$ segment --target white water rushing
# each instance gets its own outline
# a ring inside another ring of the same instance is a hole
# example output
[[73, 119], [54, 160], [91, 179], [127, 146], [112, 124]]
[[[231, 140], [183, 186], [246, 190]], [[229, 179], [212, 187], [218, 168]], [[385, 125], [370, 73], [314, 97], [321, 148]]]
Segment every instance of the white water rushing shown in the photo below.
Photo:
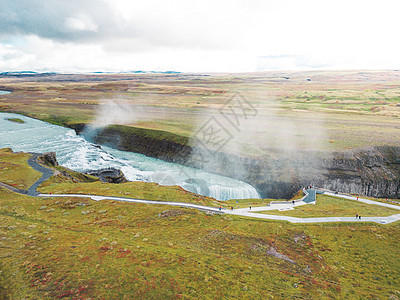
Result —
[[[52, 151], [56, 152], [58, 161], [61, 165], [77, 171], [93, 170], [110, 167], [121, 169], [127, 179], [131, 181], [143, 181], [154, 182], [164, 185], [178, 185], [186, 190], [221, 200], [236, 199], [260, 198], [255, 188], [244, 182], [234, 179], [213, 174], [176, 164], [167, 162], [140, 154], [118, 150], [103, 146], [99, 147], [86, 141], [83, 137], [76, 135], [74, 130], [54, 125], [41, 121], [16, 114], [6, 113], [0, 113], [0, 148], [10, 147], [15, 151], [33, 152], [42, 153]], [[26, 123], [17, 123], [6, 120], [10, 118], [21, 118]]]

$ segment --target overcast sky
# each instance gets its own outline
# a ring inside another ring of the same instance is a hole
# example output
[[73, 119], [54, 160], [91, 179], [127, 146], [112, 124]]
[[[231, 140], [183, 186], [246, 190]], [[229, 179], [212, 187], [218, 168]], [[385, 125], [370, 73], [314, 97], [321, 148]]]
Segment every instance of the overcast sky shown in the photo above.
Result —
[[203, 0], [199, 1], [187, 0], [0, 0], [0, 71], [19, 71], [23, 70], [71, 72], [149, 70], [163, 71], [170, 70], [189, 72], [237, 72], [285, 69], [400, 69], [400, 23], [399, 19], [400, 1], [304, 0]]

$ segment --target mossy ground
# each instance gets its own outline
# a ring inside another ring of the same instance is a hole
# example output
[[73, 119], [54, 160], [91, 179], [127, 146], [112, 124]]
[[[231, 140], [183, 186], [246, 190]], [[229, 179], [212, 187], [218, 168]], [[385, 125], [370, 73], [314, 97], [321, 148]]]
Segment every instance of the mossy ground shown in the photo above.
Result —
[[125, 126], [119, 125], [110, 125], [109, 128], [116, 131], [122, 133], [120, 134], [132, 135], [132, 134], [155, 140], [166, 140], [177, 144], [188, 145], [189, 143], [189, 138], [181, 135], [171, 133], [166, 131], [149, 129], [134, 127]]
[[11, 122], [18, 123], [22, 124], [26, 122], [25, 121], [19, 118], [7, 118], [7, 120]]
[[[399, 233], [398, 225], [383, 226], [366, 224], [349, 225], [337, 224], [304, 226], [215, 215], [209, 216], [202, 212], [158, 206], [107, 201], [101, 202], [70, 198], [56, 199], [39, 199], [18, 195], [2, 189], [0, 193], [1, 204], [0, 253], [2, 260], [3, 290], [14, 298], [53, 298], [65, 296], [79, 298], [193, 298], [240, 298], [247, 299], [275, 297], [280, 298], [300, 297], [311, 298], [377, 298], [395, 293], [399, 283], [398, 243]], [[271, 246], [297, 263], [295, 264], [267, 254]]]
[[27, 189], [35, 182], [41, 177], [41, 173], [31, 168], [27, 163], [27, 161], [31, 155], [26, 153], [13, 153], [11, 149], [6, 148], [4, 149], [0, 149], [0, 177], [2, 182], [12, 186], [19, 189]]
[[[400, 264], [399, 257], [400, 224], [396, 223], [384, 225], [361, 223], [351, 224], [320, 224], [306, 225], [257, 220], [235, 216], [211, 215], [191, 209], [110, 201], [95, 201], [79, 198], [35, 198], [17, 194], [0, 187], [0, 294], [2, 298], [21, 299], [54, 299], [58, 298], [79, 299], [173, 299], [177, 298], [194, 299], [236, 298], [241, 299], [296, 298], [319, 299], [372, 299], [400, 297]], [[60, 184], [93, 186], [100, 183], [74, 183], [66, 181]], [[184, 196], [178, 190], [171, 200], [178, 201]], [[101, 184], [115, 190], [116, 184]], [[25, 178], [27, 173], [15, 173]]]

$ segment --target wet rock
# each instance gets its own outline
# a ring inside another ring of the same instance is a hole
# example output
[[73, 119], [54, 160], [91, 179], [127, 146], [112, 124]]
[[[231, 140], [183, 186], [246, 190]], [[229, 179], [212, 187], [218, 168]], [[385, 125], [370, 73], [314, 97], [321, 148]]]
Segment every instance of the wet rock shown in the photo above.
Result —
[[90, 170], [83, 173], [94, 176], [99, 177], [102, 182], [115, 183], [123, 183], [128, 181], [121, 170], [114, 168], [107, 168], [103, 169], [95, 170]]
[[78, 134], [84, 131], [86, 127], [86, 125], [82, 123], [79, 123], [75, 124], [71, 124], [67, 126], [75, 130], [76, 134]]

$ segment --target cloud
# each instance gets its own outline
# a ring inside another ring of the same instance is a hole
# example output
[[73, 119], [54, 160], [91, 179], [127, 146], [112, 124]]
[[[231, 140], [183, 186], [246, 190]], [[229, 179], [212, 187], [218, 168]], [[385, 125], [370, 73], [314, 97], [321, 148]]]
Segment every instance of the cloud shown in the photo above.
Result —
[[0, 70], [22, 70], [24, 65], [34, 58], [34, 55], [25, 52], [8, 45], [1, 45], [0, 43]]
[[43, 38], [59, 41], [75, 41], [92, 40], [98, 38], [98, 34], [105, 36], [107, 35], [107, 26], [113, 27], [113, 17], [110, 18], [110, 11], [109, 6], [105, 1], [85, 0], [79, 2], [64, 0], [55, 1], [49, 0], [39, 0], [35, 1], [25, 0], [2, 0], [0, 12], [0, 36], [27, 35], [25, 36], [34, 35]]
[[274, 1], [252, 0], [206, 0], [200, 1], [177, 0], [0, 0], [0, 67], [5, 69], [28, 68], [58, 70], [114, 71], [123, 70], [171, 70], [200, 72], [215, 71], [231, 72], [276, 69], [325, 68], [400, 68], [399, 47], [397, 40], [397, 13], [400, 7], [395, 1], [383, 0], [378, 3], [371, 1], [324, 1], [312, 0], [298, 1], [290, 0]]
[[98, 27], [91, 19], [84, 15], [80, 15], [82, 16], [74, 17], [68, 17], [66, 20], [65, 24], [66, 28], [70, 29], [74, 31], [88, 31], [97, 32]]
[[[223, 0], [217, 5], [210, 1], [199, 3], [191, 1], [156, 1], [152, 0], [144, 1], [121, 1], [87, 0], [74, 1], [68, 0], [39, 0], [35, 1], [27, 0], [2, 0], [0, 6], [0, 37], [21, 36], [28, 36], [32, 35], [42, 38], [60, 42], [87, 43], [100, 43], [107, 51], [139, 51], [165, 47], [218, 49], [230, 47], [238, 42], [236, 36], [241, 32], [240, 28], [247, 24], [235, 23], [240, 20], [237, 9], [231, 9], [242, 1], [233, 1], [233, 5], [229, 2]], [[245, 8], [245, 4], [240, 4]]]

